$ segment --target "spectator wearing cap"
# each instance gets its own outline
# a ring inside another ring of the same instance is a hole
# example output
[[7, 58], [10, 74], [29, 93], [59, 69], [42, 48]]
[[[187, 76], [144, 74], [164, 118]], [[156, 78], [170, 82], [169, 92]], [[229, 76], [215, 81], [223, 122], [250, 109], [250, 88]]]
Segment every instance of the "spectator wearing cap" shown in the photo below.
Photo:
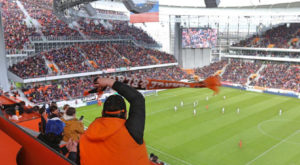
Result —
[[[113, 165], [145, 165], [150, 164], [148, 157], [145, 143], [143, 139], [145, 123], [145, 101], [143, 96], [135, 89], [127, 85], [112, 79], [98, 78], [94, 86], [101, 90], [106, 87], [110, 87], [117, 91], [120, 95], [112, 95], [105, 101], [101, 117], [97, 119], [91, 124], [86, 132], [81, 136], [79, 149], [80, 157], [80, 164], [92, 164]], [[129, 116], [127, 120], [127, 114], [126, 105], [123, 96], [127, 99], [130, 104]]]
[[55, 150], [59, 152], [61, 152], [61, 149], [59, 145], [63, 137], [63, 132], [65, 125], [59, 118], [56, 118], [48, 120], [46, 126], [45, 130], [45, 134], [39, 134], [38, 139], [42, 141]]
[[53, 149], [62, 154], [65, 155], [68, 153], [69, 153], [68, 159], [73, 160], [71, 161], [76, 161], [77, 157], [76, 149], [75, 146], [77, 146], [77, 142], [71, 140], [67, 142], [66, 146], [62, 148], [59, 146], [63, 137], [63, 132], [65, 125], [59, 118], [49, 119], [46, 125], [45, 134], [41, 133], [39, 135], [37, 138]]
[[65, 124], [64, 132], [63, 141], [67, 142], [71, 139], [75, 141], [79, 141], [80, 135], [84, 133], [84, 126], [82, 122], [76, 118], [76, 109], [72, 107], [69, 107], [65, 112], [63, 116], [62, 120]]

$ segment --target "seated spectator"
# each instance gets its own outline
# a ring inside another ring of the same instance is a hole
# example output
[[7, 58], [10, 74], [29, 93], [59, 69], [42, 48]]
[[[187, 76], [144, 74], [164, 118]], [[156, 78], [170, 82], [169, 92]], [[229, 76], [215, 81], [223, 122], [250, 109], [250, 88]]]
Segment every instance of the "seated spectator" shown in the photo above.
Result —
[[69, 107], [65, 112], [62, 118], [62, 120], [65, 124], [63, 135], [63, 141], [68, 142], [70, 139], [78, 142], [80, 137], [80, 135], [84, 133], [84, 126], [81, 120], [76, 119], [76, 109], [72, 107]]
[[77, 147], [77, 142], [71, 141], [72, 140], [68, 141], [68, 142], [66, 146], [61, 148], [60, 145], [61, 141], [63, 137], [63, 132], [65, 125], [61, 120], [57, 119], [49, 119], [46, 125], [45, 134], [41, 133], [39, 134], [37, 138], [53, 149], [62, 154], [65, 155], [68, 153], [69, 153], [68, 159], [70, 159], [71, 161], [75, 161], [77, 160], [77, 156], [76, 149], [77, 151], [76, 145]]
[[55, 150], [59, 152], [61, 152], [61, 149], [59, 145], [63, 137], [63, 132], [65, 125], [61, 120], [57, 119], [49, 119], [47, 122], [45, 130], [45, 134], [39, 134], [38, 139], [42, 141]]
[[26, 103], [22, 101], [22, 102], [11, 105], [10, 105], [6, 108], [5, 109], [6, 114], [10, 115], [11, 116], [16, 115], [16, 111], [18, 111], [18, 114], [21, 115], [23, 114], [25, 109], [26, 109], [25, 104]]

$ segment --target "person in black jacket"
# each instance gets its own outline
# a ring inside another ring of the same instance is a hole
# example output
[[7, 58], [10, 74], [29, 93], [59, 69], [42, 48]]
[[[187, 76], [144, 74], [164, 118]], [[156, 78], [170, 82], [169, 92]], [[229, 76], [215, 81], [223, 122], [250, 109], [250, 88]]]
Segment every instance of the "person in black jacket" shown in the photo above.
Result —
[[46, 114], [46, 110], [45, 105], [39, 109], [39, 113], [41, 116], [41, 122], [39, 124], [39, 129], [40, 133], [45, 134], [47, 119], [48, 121]]

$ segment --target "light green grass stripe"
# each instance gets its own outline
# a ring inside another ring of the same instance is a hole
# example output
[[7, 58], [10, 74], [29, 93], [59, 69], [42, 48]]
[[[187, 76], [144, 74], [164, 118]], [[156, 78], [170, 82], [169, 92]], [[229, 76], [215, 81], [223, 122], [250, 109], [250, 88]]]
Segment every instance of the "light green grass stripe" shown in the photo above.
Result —
[[[238, 116], [234, 113], [232, 113], [226, 116], [222, 116], [221, 114], [213, 120], [208, 121], [200, 125], [196, 125], [190, 129], [186, 129], [182, 131], [181, 132], [180, 134], [176, 134], [176, 137], [181, 137], [188, 133], [194, 132], [198, 129], [201, 128], [202, 131], [197, 131], [194, 135], [200, 135], [193, 139], [187, 139], [176, 144], [181, 145], [189, 145], [187, 144], [193, 142], [194, 139], [195, 139], [197, 142], [198, 138], [202, 138], [207, 139], [207, 137], [213, 137], [215, 133], [216, 134], [222, 134], [224, 130], [228, 130], [227, 131], [226, 135], [222, 137], [224, 138], [228, 137], [242, 130], [241, 128], [245, 129], [246, 128], [251, 127], [251, 124], [256, 122], [256, 123], [264, 119], [259, 117], [258, 118], [259, 114], [264, 113], [264, 109], [258, 109], [263, 105], [265, 105], [268, 100], [255, 104], [253, 104], [244, 110], [247, 114], [243, 116]], [[270, 105], [265, 106], [265, 110], [269, 107], [275, 107], [282, 102], [279, 98], [278, 101], [276, 105], [269, 104]], [[211, 125], [214, 125], [214, 129], [211, 129]], [[207, 147], [208, 143], [205, 143], [207, 149]], [[249, 123], [248, 123], [244, 121], [249, 121]], [[206, 128], [204, 126], [205, 124]], [[275, 112], [274, 115], [276, 114]], [[203, 125], [202, 127], [200, 126]], [[243, 127], [240, 126], [245, 126]], [[214, 144], [209, 144], [212, 145]]]
[[[149, 131], [156, 130], [160, 130], [162, 129], [167, 130], [171, 129], [175, 125], [173, 124], [185, 125], [186, 120], [190, 120], [192, 121], [196, 119], [193, 115], [193, 107], [189, 108], [191, 109], [185, 109], [181, 110], [179, 109], [176, 113], [172, 110], [169, 110], [171, 111], [163, 113], [166, 115], [161, 114], [155, 118], [149, 121], [150, 122], [154, 120], [161, 120], [160, 122], [153, 124], [150, 125], [152, 126], [147, 127], [147, 132]], [[215, 116], [216, 114], [220, 114], [221, 108], [224, 104], [215, 108], [215, 105], [219, 105], [217, 101], [216, 104], [210, 105], [210, 106], [209, 110], [204, 110], [204, 104], [202, 110], [198, 111], [197, 115], [198, 115], [196, 120], [198, 120], [198, 118], [202, 118], [201, 122], [214, 120], [218, 120]], [[252, 98], [253, 98], [257, 97], [252, 95], [248, 95], [245, 97], [238, 97], [236, 100], [235, 98], [233, 103], [238, 103], [243, 101], [247, 101]], [[228, 106], [227, 108], [226, 106], [227, 110], [228, 111]], [[229, 114], [227, 111], [227, 113], [224, 114]], [[229, 100], [226, 102], [230, 102]], [[222, 102], [224, 101], [219, 101]]]
[[[178, 136], [175, 132], [174, 138], [175, 136], [177, 140], [178, 139], [175, 145], [176, 146], [179, 142], [179, 145], [182, 141], [182, 139], [186, 139], [184, 137], [182, 138], [178, 137]], [[200, 131], [190, 131], [190, 133], [186, 133], [188, 132], [182, 133], [188, 135], [191, 133], [192, 133], [194, 137], [196, 135], [194, 134]], [[164, 142], [160, 142], [168, 146], [172, 146], [175, 144], [173, 144], [164, 143], [168, 141], [162, 141]], [[188, 150], [183, 150], [189, 154], [187, 155], [191, 155], [191, 153], [186, 151], [189, 151], [189, 149], [186, 148], [184, 148]], [[191, 145], [184, 144], [184, 146], [192, 147], [191, 146]], [[169, 141], [173, 141], [171, 139], [173, 138], [169, 138], [168, 142]], [[188, 139], [187, 136], [186, 138]], [[208, 140], [207, 138], [206, 140]], [[174, 150], [176, 150], [175, 148]]]

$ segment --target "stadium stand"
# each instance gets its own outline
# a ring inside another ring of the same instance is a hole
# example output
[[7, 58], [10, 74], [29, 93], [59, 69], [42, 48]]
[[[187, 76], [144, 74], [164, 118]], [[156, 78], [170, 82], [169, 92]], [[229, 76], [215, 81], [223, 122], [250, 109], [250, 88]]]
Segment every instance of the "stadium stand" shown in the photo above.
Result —
[[251, 74], [256, 73], [261, 66], [261, 63], [257, 62], [258, 63], [252, 62], [246, 62], [239, 60], [231, 60], [231, 62], [227, 67], [225, 71], [222, 76], [222, 79], [223, 81], [232, 82], [244, 85], [247, 81], [247, 79], [250, 75]]
[[[132, 25], [125, 21], [106, 21], [106, 24], [110, 25], [109, 27], [105, 27], [101, 22], [87, 19], [85, 20], [80, 20], [71, 24], [67, 24], [58, 19], [52, 12], [52, 1], [46, 0], [32, 2], [32, 1], [25, 0], [17, 1], [9, 0], [7, 1], [2, 1], [3, 18], [4, 29], [6, 41], [6, 51], [17, 54], [26, 47], [30, 48], [30, 38], [41, 40], [65, 39], [74, 38], [83, 40], [84, 38], [95, 39], [106, 37], [113, 38], [123, 36], [135, 40], [135, 42], [154, 46], [158, 46], [157, 42], [144, 31], [143, 30]], [[124, 13], [104, 10], [98, 10], [102, 13], [111, 14], [117, 14], [124, 15]]]
[[[21, 1], [25, 8], [32, 18], [36, 19], [42, 27], [43, 36], [47, 36], [47, 39], [58, 37], [63, 37], [68, 38], [68, 36], [74, 37], [78, 39], [84, 39], [84, 37], [91, 38], [99, 38], [105, 36], [111, 36], [112, 38], [117, 36], [124, 35], [129, 37], [133, 37], [137, 41], [141, 41], [145, 43], [150, 44], [157, 45], [156, 41], [152, 38], [143, 30], [132, 25], [131, 27], [128, 22], [122, 21], [112, 21], [110, 20], [105, 23], [111, 25], [108, 27], [103, 26], [103, 24], [98, 21], [90, 20], [87, 19], [78, 21], [78, 22], [67, 25], [56, 17], [52, 12], [52, 1], [44, 0], [33, 3], [27, 0], [23, 0]], [[103, 13], [118, 14], [122, 14], [119, 12], [114, 12], [110, 11], [100, 10], [102, 14]], [[86, 36], [80, 35], [81, 31]]]
[[284, 24], [277, 27], [272, 28], [268, 30], [261, 35], [255, 35], [232, 46], [243, 47], [250, 47], [271, 48], [284, 48], [299, 49], [300, 45], [296, 42], [294, 42], [299, 40], [300, 34], [300, 24], [298, 23], [292, 23], [288, 24]]
[[[55, 49], [48, 52], [42, 52], [36, 55], [37, 56], [30, 57], [10, 67], [9, 70], [17, 75], [22, 78], [31, 78], [41, 76], [59, 74], [55, 71], [50, 73], [47, 69], [48, 67], [46, 64], [45, 59], [52, 63], [56, 64], [59, 70], [64, 74], [78, 73], [99, 70], [103, 69], [124, 67], [143, 66], [167, 63], [173, 63], [177, 61], [173, 56], [166, 53], [155, 50], [138, 47], [128, 44], [115, 44], [101, 43], [97, 44], [91, 43], [93, 44], [84, 44], [67, 47], [65, 48]], [[34, 70], [39, 70], [39, 72], [31, 72]], [[53, 68], [48, 68], [53, 71]]]
[[17, 1], [7, 0], [9, 1], [3, 0], [5, 1], [1, 1], [2, 5], [2, 17], [4, 28], [4, 33], [6, 48], [8, 50], [12, 49], [15, 51], [23, 49], [25, 44], [29, 42], [29, 36], [39, 36], [39, 35], [36, 31], [35, 27], [30, 22], [26, 21], [25, 20], [25, 16], [18, 6], [16, 2]]
[[204, 79], [210, 76], [215, 74], [217, 71], [221, 70], [227, 65], [227, 61], [225, 60], [224, 60], [217, 62], [213, 63], [208, 66], [205, 66], [201, 68], [196, 68], [195, 70], [195, 74], [200, 78]]
[[250, 85], [272, 88], [283, 89], [289, 90], [297, 92], [300, 92], [300, 88], [299, 84], [300, 80], [300, 65], [295, 65], [288, 63], [270, 63], [258, 74], [260, 74], [260, 78], [256, 81], [252, 81]]
[[[81, 98], [85, 90], [89, 90], [93, 85], [92, 81], [96, 76], [89, 76], [87, 77], [66, 79], [55, 81], [27, 84], [23, 86], [22, 90], [28, 99], [33, 102], [38, 104], [47, 102], [65, 100], [69, 100], [77, 98]], [[141, 70], [108, 74], [109, 75], [121, 75], [134, 78], [147, 79], [145, 78], [154, 79], [174, 80], [179, 81], [183, 79], [190, 79], [190, 76], [184, 72], [177, 66], [171, 67], [156, 68]]]
[[18, 75], [23, 78], [27, 78], [32, 77], [30, 78], [39, 77], [43, 75], [47, 75], [48, 73], [48, 69], [46, 68], [45, 61], [41, 56], [35, 56], [33, 57], [29, 57], [26, 59], [17, 64], [15, 64], [9, 68], [11, 72], [16, 73], [14, 74]]
[[49, 52], [43, 53], [43, 54], [46, 58], [48, 60], [51, 62], [56, 64], [60, 70], [64, 73], [76, 73], [85, 72], [91, 70], [91, 66], [90, 68], [86, 63], [85, 58], [80, 54], [79, 50], [73, 47], [67, 47], [69, 48], [64, 48], [56, 50], [53, 50]]
[[[271, 88], [287, 90], [298, 92], [300, 88], [299, 85], [299, 63], [290, 63], [290, 61], [297, 60], [300, 56], [299, 52], [297, 52], [293, 49], [299, 49], [300, 47], [299, 39], [300, 35], [300, 23], [286, 23], [272, 28], [264, 32], [260, 35], [255, 35], [232, 45], [234, 47], [246, 47], [252, 49], [241, 49], [235, 48], [230, 50], [229, 55], [240, 55], [262, 57], [267, 57], [270, 59], [277, 59], [281, 58], [282, 62], [278, 61], [279, 62], [263, 61], [262, 60], [261, 64], [256, 62], [255, 65], [251, 64], [243, 64], [241, 65], [235, 62], [230, 64], [227, 68], [228, 69], [223, 75], [223, 80], [238, 83], [245, 84], [247, 76], [257, 71], [257, 69], [262, 65], [266, 66], [260, 70], [258, 74], [259, 77], [251, 79], [249, 85], [252, 86], [256, 86], [266, 88]], [[236, 67], [240, 68], [239, 72], [240, 73], [236, 74], [237, 70], [232, 67]], [[269, 48], [268, 50], [254, 49], [256, 48]], [[280, 48], [285, 49], [281, 51], [277, 49], [271, 49], [273, 48]], [[233, 69], [233, 72], [229, 71]]]

